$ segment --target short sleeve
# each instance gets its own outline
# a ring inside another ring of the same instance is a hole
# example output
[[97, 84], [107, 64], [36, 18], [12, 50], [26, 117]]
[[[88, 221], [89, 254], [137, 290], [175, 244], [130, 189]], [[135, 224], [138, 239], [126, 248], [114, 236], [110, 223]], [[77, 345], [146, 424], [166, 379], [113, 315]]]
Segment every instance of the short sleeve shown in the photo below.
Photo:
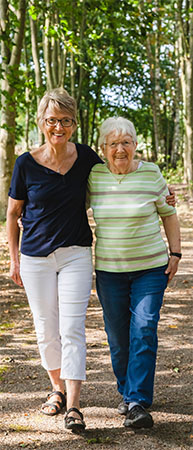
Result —
[[91, 168], [95, 165], [99, 163], [102, 163], [103, 165], [104, 162], [95, 151], [88, 146], [85, 145], [85, 149], [86, 147], [88, 151], [87, 158], [89, 159], [90, 167]]
[[18, 200], [25, 200], [27, 196], [26, 184], [25, 182], [24, 169], [17, 159], [14, 167], [12, 176], [11, 183], [8, 194], [11, 198]]
[[155, 180], [157, 188], [158, 196], [156, 202], [156, 206], [158, 213], [161, 217], [168, 216], [172, 215], [176, 213], [176, 209], [172, 206], [168, 205], [166, 201], [166, 196], [169, 195], [169, 191], [166, 182], [163, 177], [158, 167], [159, 166], [156, 166], [157, 170], [156, 176], [156, 180]]

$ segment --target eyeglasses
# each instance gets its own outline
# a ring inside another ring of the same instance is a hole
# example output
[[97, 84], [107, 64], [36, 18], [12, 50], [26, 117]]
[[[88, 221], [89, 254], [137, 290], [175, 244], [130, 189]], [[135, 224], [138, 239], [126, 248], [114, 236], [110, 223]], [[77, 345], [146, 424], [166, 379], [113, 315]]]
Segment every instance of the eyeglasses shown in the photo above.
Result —
[[54, 127], [59, 123], [60, 123], [62, 127], [70, 127], [76, 122], [72, 119], [68, 118], [58, 119], [54, 118], [50, 117], [52, 118], [47, 118], [46, 117], [45, 122], [48, 127]]
[[134, 143], [134, 141], [130, 141], [124, 140], [126, 141], [113, 142], [110, 144], [105, 143], [104, 145], [106, 145], [110, 147], [110, 149], [117, 149], [119, 144], [121, 144], [123, 148], [126, 148], [127, 149], [131, 147]]

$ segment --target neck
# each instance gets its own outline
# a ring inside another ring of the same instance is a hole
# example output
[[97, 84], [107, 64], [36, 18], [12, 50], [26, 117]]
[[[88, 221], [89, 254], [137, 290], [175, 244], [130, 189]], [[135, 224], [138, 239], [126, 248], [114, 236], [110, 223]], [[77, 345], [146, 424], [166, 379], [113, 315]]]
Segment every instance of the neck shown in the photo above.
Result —
[[54, 147], [47, 144], [45, 144], [44, 151], [44, 156], [45, 160], [54, 161], [60, 163], [60, 161], [63, 161], [63, 163], [65, 159], [68, 158], [69, 154], [68, 150], [67, 145], [57, 146]]
[[134, 164], [134, 161], [130, 166], [125, 168], [120, 168], [122, 167], [118, 168], [113, 166], [108, 163], [107, 165], [110, 171], [115, 174], [119, 174], [122, 175], [130, 173], [136, 170], [136, 164]]

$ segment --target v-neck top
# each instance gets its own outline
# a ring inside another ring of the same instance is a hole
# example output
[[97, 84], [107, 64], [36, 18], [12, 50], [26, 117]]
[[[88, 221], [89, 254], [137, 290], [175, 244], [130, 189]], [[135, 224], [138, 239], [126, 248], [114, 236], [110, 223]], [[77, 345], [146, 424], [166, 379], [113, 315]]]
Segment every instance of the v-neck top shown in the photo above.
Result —
[[36, 162], [30, 153], [26, 152], [17, 158], [14, 168], [9, 193], [10, 198], [24, 201], [23, 219], [22, 220], [24, 229], [21, 242], [21, 252], [26, 255], [33, 256], [47, 256], [60, 247], [66, 247], [74, 245], [83, 246], [90, 246], [92, 243], [92, 233], [89, 226], [86, 211], [85, 204], [87, 181], [91, 168], [98, 163], [102, 163], [102, 161], [96, 153], [89, 146], [81, 144], [75, 144], [78, 156], [74, 163], [67, 173], [63, 175]]

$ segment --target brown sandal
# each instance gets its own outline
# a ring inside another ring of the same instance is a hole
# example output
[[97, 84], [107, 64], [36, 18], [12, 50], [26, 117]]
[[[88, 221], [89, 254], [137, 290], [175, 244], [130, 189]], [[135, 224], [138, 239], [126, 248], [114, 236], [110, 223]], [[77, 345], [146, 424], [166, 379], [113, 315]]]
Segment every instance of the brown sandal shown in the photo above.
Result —
[[[47, 400], [53, 396], [53, 395], [57, 395], [60, 396], [61, 400], [61, 402], [59, 401], [55, 401], [54, 403], [46, 402], [42, 405], [41, 412], [46, 415], [53, 416], [59, 414], [61, 411], [66, 405], [66, 394], [59, 391], [54, 391], [47, 395]], [[55, 411], [51, 412], [47, 412], [43, 409], [48, 407], [51, 407], [55, 409]]]
[[[65, 415], [64, 422], [65, 428], [72, 431], [76, 432], [84, 430], [86, 427], [86, 425], [83, 419], [83, 415], [77, 408], [73, 407], [69, 409], [68, 410]], [[73, 411], [76, 412], [80, 417], [81, 418], [72, 417], [74, 416], [69, 416], [69, 413]]]

